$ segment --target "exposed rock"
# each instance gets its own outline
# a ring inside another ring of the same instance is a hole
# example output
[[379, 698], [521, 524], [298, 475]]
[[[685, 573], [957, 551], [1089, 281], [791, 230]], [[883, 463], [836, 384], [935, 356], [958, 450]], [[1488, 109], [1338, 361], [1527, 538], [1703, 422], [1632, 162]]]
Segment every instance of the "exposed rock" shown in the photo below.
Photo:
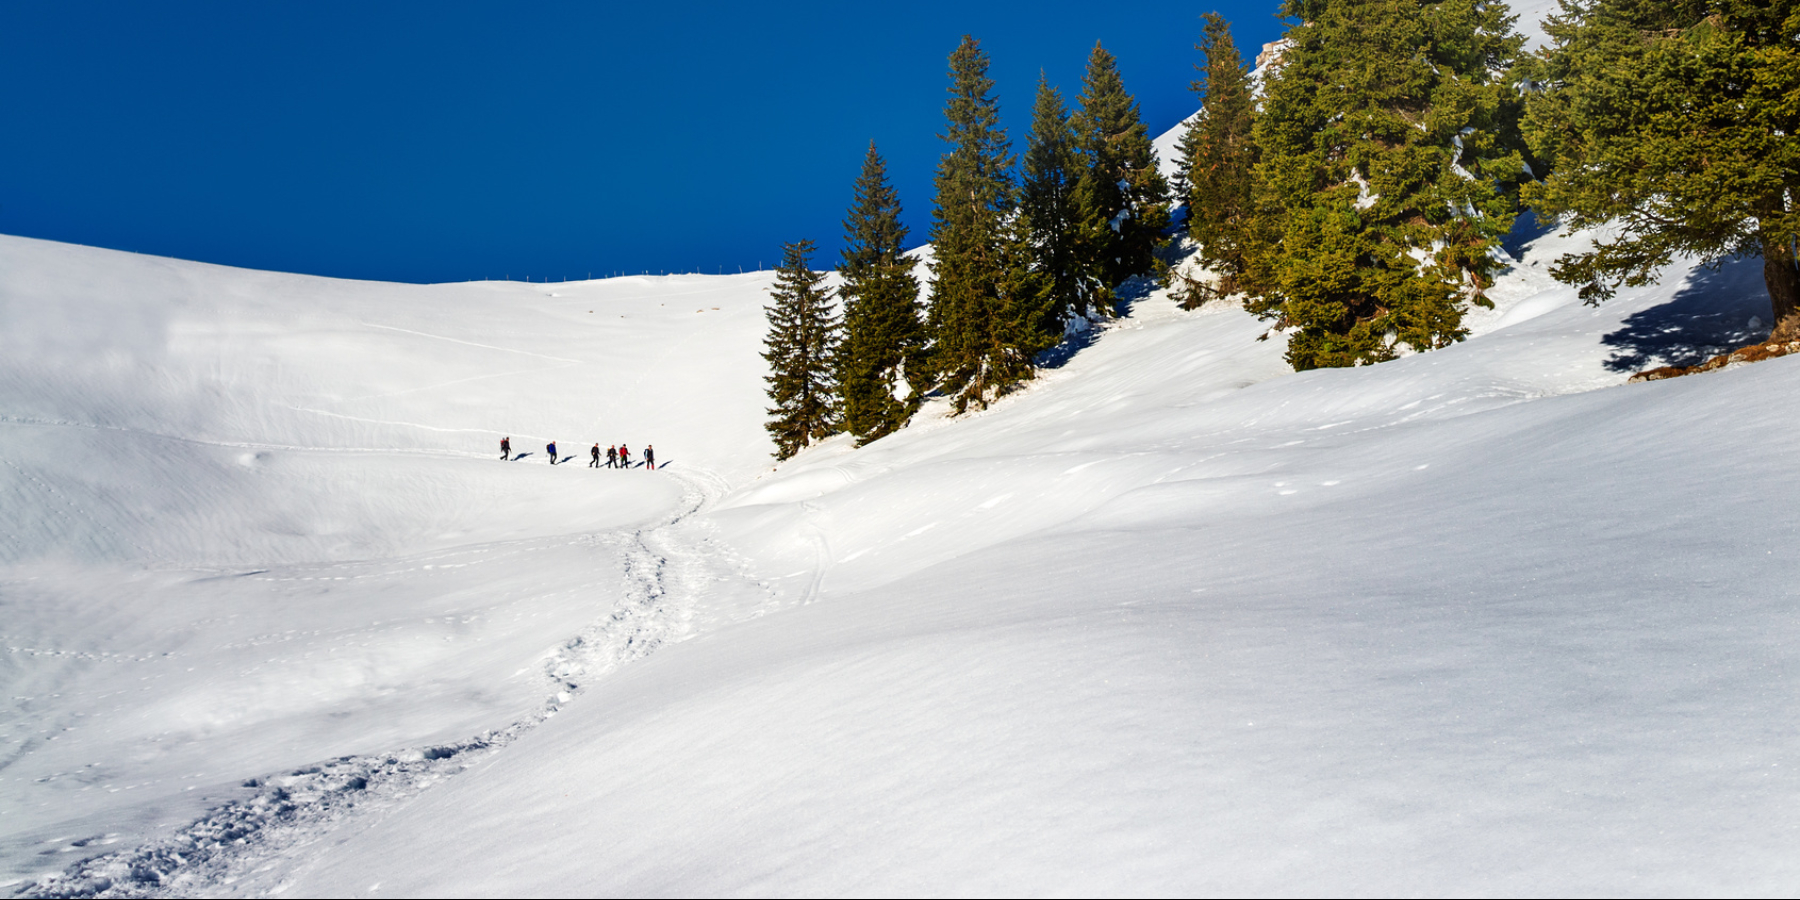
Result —
[[1631, 376], [1627, 383], [1652, 381], [1711, 371], [1736, 365], [1752, 363], [1800, 352], [1800, 316], [1791, 316], [1777, 326], [1770, 340], [1715, 356], [1696, 366], [1667, 366], [1640, 372]]

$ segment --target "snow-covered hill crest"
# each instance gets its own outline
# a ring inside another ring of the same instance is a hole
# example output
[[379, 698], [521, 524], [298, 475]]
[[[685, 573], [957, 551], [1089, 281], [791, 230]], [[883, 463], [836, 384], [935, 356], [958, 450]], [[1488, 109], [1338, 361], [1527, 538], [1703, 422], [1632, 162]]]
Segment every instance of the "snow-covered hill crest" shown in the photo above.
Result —
[[[247, 791], [239, 783], [326, 758], [459, 742], [533, 718], [564, 689], [551, 657], [573, 645], [567, 666], [596, 668], [683, 633], [684, 610], [655, 603], [664, 557], [646, 557], [634, 535], [717, 493], [719, 481], [763, 468], [760, 383], [727, 374], [754, 369], [767, 276], [628, 278], [578, 284], [385, 285], [246, 271], [16, 238], [0, 238], [0, 679], [8, 686], [0, 778], [0, 882], [43, 875], [83, 853], [152, 839]], [[592, 442], [657, 445], [667, 473], [586, 469]], [[496, 442], [507, 434], [523, 459], [501, 463]], [[547, 466], [551, 439], [574, 465]]]
[[[382, 285], [253, 272], [0, 237], [0, 887], [23, 893], [360, 896], [595, 894], [1441, 894], [1794, 893], [1800, 785], [1790, 703], [1799, 664], [1800, 478], [1785, 461], [1800, 429], [1781, 414], [1800, 382], [1795, 358], [1666, 382], [1626, 385], [1631, 371], [1703, 357], [1756, 336], [1766, 301], [1755, 262], [1670, 270], [1662, 283], [1589, 308], [1545, 273], [1550, 260], [1579, 242], [1523, 224], [1468, 342], [1372, 367], [1292, 374], [1264, 323], [1223, 304], [1185, 312], [1156, 290], [1080, 341], [1035, 383], [981, 413], [952, 418], [935, 402], [906, 430], [859, 449], [835, 438], [775, 468], [764, 433], [760, 349], [768, 274], [539, 284]], [[662, 471], [586, 468], [592, 442], [655, 443]], [[509, 433], [525, 459], [501, 463], [495, 441]], [[546, 465], [551, 439], [574, 465]]]

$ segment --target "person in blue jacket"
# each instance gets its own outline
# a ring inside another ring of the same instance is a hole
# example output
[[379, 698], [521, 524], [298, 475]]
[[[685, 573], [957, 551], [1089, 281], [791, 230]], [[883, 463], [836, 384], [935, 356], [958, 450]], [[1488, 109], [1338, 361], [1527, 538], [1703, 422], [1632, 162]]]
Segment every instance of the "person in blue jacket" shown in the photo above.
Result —
[[546, 450], [549, 457], [550, 464], [553, 465], [557, 463], [557, 453], [555, 441], [551, 441], [547, 446]]

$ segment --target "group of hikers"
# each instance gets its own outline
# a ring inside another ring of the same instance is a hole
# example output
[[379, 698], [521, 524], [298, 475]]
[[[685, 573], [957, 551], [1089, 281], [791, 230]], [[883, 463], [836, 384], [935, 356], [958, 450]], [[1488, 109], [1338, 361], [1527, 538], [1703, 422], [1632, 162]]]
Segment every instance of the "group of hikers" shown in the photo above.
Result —
[[[608, 447], [604, 454], [604, 465], [602, 465], [602, 452], [599, 444], [595, 442], [590, 451], [590, 468], [619, 468], [623, 469], [632, 467], [631, 452], [625, 444]], [[641, 465], [648, 470], [655, 470], [655, 455], [653, 445], [646, 445]], [[502, 452], [501, 459], [511, 461], [527, 454], [520, 454], [517, 458], [513, 455], [509, 436], [501, 438], [500, 447]], [[556, 465], [559, 461], [556, 443], [552, 441], [546, 445], [546, 452], [551, 465]]]

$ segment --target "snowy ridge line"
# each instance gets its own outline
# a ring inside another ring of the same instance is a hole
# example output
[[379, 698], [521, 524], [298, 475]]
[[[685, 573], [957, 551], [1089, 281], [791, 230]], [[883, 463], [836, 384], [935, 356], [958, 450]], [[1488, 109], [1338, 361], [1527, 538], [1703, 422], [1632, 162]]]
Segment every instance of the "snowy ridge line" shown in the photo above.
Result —
[[[584, 536], [584, 540], [620, 548], [626, 595], [608, 616], [547, 653], [540, 672], [552, 694], [526, 717], [462, 741], [359, 756], [345, 756], [286, 772], [247, 779], [242, 785], [260, 790], [247, 799], [228, 802], [169, 837], [130, 850], [83, 859], [58, 872], [14, 887], [13, 897], [179, 897], [222, 888], [232, 894], [279, 892], [292, 882], [284, 874], [312, 856], [306, 851], [355, 818], [390, 811], [459, 772], [475, 767], [550, 718], [584, 689], [585, 677], [597, 677], [691, 635], [691, 610], [665, 578], [671, 557], [697, 557], [703, 554], [665, 533], [723, 495], [724, 480], [709, 472], [670, 473], [684, 484], [681, 507], [665, 519], [633, 531]], [[98, 845], [108, 835], [98, 834], [73, 842], [75, 846]]]

